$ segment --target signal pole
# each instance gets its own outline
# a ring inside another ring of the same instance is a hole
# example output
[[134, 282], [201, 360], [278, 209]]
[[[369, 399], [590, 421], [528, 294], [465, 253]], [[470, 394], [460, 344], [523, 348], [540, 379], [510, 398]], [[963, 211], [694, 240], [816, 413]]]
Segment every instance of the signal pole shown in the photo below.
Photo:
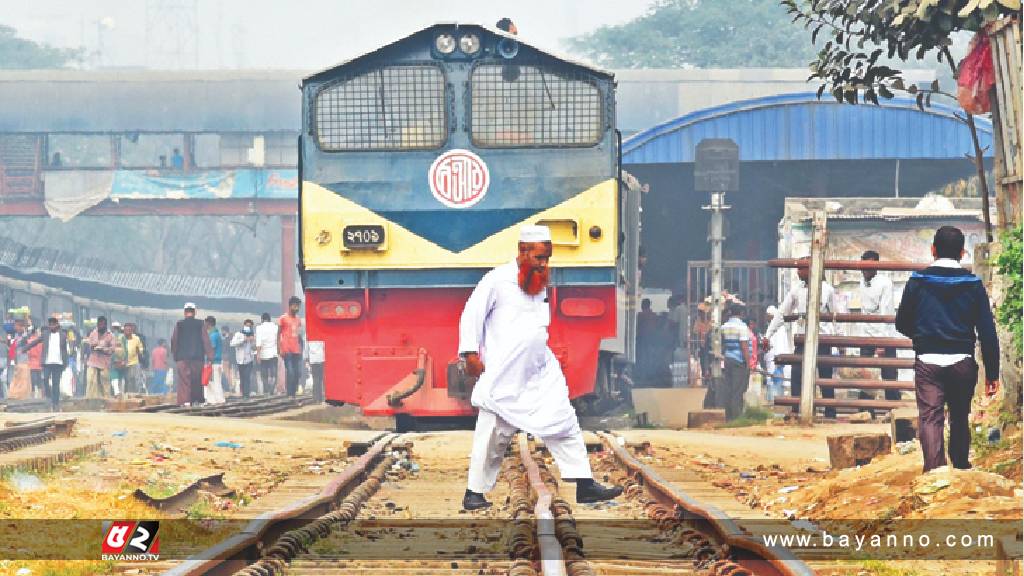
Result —
[[710, 193], [710, 204], [701, 208], [712, 212], [708, 239], [711, 251], [711, 290], [712, 312], [711, 342], [712, 362], [711, 368], [712, 384], [707, 393], [714, 394], [712, 405], [722, 407], [721, 399], [717, 397], [717, 391], [721, 390], [723, 372], [722, 359], [721, 329], [724, 303], [722, 295], [723, 289], [723, 264], [722, 249], [725, 238], [724, 227], [724, 212], [731, 207], [725, 204], [725, 193], [739, 191], [739, 148], [731, 139], [702, 139], [695, 148], [695, 191]]
[[709, 240], [711, 248], [711, 287], [712, 309], [712, 340], [711, 347], [713, 360], [711, 374], [717, 389], [720, 389], [722, 370], [721, 360], [722, 355], [720, 331], [722, 320], [724, 303], [722, 295], [723, 287], [722, 283], [723, 269], [722, 249], [725, 238], [724, 231], [724, 212], [732, 207], [725, 205], [725, 192], [711, 192], [711, 205], [705, 205], [701, 209], [711, 211], [711, 220]]

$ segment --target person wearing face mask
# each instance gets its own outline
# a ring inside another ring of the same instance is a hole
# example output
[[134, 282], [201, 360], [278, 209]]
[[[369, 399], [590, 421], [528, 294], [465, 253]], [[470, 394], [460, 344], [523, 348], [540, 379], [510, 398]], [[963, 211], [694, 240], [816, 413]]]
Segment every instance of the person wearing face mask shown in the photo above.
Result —
[[521, 228], [516, 259], [487, 273], [471, 294], [460, 319], [459, 350], [467, 375], [478, 378], [470, 402], [479, 409], [474, 436], [466, 491], [463, 502], [464, 510], [476, 510], [491, 506], [483, 495], [494, 487], [506, 449], [517, 430], [522, 430], [541, 438], [554, 458], [564, 479], [577, 482], [576, 502], [589, 503], [612, 499], [622, 493], [622, 487], [605, 487], [594, 481], [577, 417], [569, 398], [568, 388], [559, 363], [547, 344], [550, 315], [546, 290], [550, 274], [549, 262], [552, 252], [551, 234], [547, 226], [530, 226]]

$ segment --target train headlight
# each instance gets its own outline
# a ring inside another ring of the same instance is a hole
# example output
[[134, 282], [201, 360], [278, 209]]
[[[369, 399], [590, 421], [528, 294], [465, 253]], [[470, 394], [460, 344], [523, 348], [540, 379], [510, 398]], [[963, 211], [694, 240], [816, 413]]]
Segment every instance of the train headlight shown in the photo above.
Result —
[[447, 55], [453, 53], [456, 47], [456, 41], [453, 35], [449, 34], [441, 34], [435, 38], [435, 49], [442, 54]]
[[467, 34], [460, 37], [459, 42], [459, 49], [464, 53], [468, 55], [475, 55], [480, 49], [480, 40], [478, 36], [474, 34]]

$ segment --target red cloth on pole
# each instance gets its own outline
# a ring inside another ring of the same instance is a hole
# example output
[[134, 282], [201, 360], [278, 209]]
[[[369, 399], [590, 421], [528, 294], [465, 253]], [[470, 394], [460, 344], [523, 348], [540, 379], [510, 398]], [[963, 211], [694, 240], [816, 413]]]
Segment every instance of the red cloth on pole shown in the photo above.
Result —
[[995, 73], [992, 58], [990, 41], [986, 33], [983, 31], [976, 34], [971, 42], [969, 52], [959, 65], [957, 98], [964, 110], [972, 114], [981, 114], [989, 112], [991, 107], [989, 92], [995, 84]]

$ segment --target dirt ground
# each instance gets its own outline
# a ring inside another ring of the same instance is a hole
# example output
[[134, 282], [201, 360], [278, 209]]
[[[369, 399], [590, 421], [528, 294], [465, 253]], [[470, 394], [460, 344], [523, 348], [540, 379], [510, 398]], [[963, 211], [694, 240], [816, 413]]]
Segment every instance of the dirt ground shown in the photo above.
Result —
[[[253, 516], [246, 510], [292, 474], [334, 474], [346, 466], [345, 442], [367, 440], [378, 433], [370, 431], [330, 429], [321, 425], [276, 424], [267, 418], [258, 421], [159, 414], [121, 413], [83, 413], [67, 415], [78, 419], [73, 436], [105, 442], [103, 450], [48, 474], [20, 473], [0, 480], [0, 519], [32, 519], [53, 521], [33, 523], [33, 530], [54, 532], [52, 540], [80, 551], [83, 558], [99, 555], [99, 537], [83, 536], [99, 529], [92, 523], [62, 522], [58, 520], [91, 519], [245, 518]], [[224, 483], [235, 491], [234, 497], [196, 503], [187, 510], [157, 511], [136, 500], [131, 494], [139, 487], [152, 497], [165, 497], [176, 493], [199, 478], [224, 471]], [[0, 575], [13, 574], [98, 574], [108, 572], [100, 562], [35, 562], [0, 560]], [[0, 415], [0, 427], [5, 421], [33, 419], [34, 415]], [[68, 537], [67, 530], [83, 530], [81, 537]], [[8, 525], [17, 530], [21, 523]]]
[[[854, 432], [888, 432], [888, 424], [839, 424], [805, 427], [782, 425], [699, 431], [634, 430], [624, 434], [630, 442], [651, 441], [652, 449], [644, 460], [661, 467], [689, 467], [746, 505], [774, 517], [817, 522], [842, 520], [862, 532], [884, 532], [888, 522], [945, 519], [970, 520], [1021, 519], [1023, 492], [1019, 474], [1020, 439], [1007, 443], [1013, 447], [982, 456], [972, 455], [978, 469], [967, 471], [940, 469], [925, 475], [921, 472], [921, 454], [916, 445], [908, 454], [893, 453], [856, 468], [831, 471], [826, 440], [827, 435]], [[992, 573], [994, 562], [984, 561], [905, 561], [871, 563], [865, 574], [951, 574]], [[981, 469], [997, 465], [999, 460], [1017, 462], [1017, 467], [1000, 467], [1009, 477]], [[997, 534], [1008, 532], [1004, 522]]]
[[[74, 436], [105, 442], [103, 451], [67, 465], [54, 473], [16, 475], [0, 480], [0, 524], [4, 519], [227, 518], [252, 517], [247, 511], [290, 476], [302, 474], [333, 474], [346, 466], [345, 442], [371, 439], [378, 431], [341, 429], [325, 424], [147, 414], [80, 413]], [[700, 431], [634, 430], [623, 433], [631, 442], [650, 441], [653, 447], [644, 459], [657, 467], [685, 467], [695, 471], [749, 508], [777, 518], [862, 520], [870, 528], [880, 520], [951, 518], [1005, 519], [1021, 517], [1019, 440], [974, 458], [980, 468], [1001, 470], [1004, 476], [985, 471], [941, 471], [922, 476], [919, 450], [886, 456], [858, 468], [832, 472], [825, 438], [831, 434], [854, 432], [887, 432], [886, 424], [835, 424], [809, 428], [783, 425]], [[443, 518], [458, 513], [470, 445], [471, 431], [419, 434], [412, 452], [425, 455], [448, 476], [458, 476], [457, 488], [417, 500], [417, 514]], [[215, 505], [175, 511], [155, 511], [130, 496], [139, 487], [156, 498], [173, 494], [198, 478], [224, 471], [224, 483], [237, 492], [235, 497], [216, 500]], [[888, 576], [923, 574], [991, 574], [994, 562], [858, 562], [861, 573]], [[59, 562], [0, 561], [0, 576], [45, 574], [78, 575], [108, 573], [112, 567], [97, 561]], [[86, 558], [98, 551], [98, 537], [75, 542]], [[1, 415], [0, 426], [6, 420], [31, 419], [31, 415]], [[60, 531], [66, 524], [41, 524], [42, 529]], [[440, 471], [424, 471], [418, 484]], [[1016, 466], [1002, 466], [1016, 452]], [[500, 515], [499, 506], [481, 516]]]

